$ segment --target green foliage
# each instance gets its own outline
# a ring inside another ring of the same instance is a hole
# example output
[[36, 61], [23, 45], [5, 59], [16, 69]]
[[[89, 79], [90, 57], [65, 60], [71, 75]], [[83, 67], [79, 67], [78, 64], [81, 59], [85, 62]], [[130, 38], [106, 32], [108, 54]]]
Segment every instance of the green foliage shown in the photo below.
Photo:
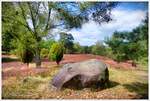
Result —
[[25, 33], [24, 31], [24, 35], [20, 36], [19, 39], [13, 40], [13, 45], [15, 48], [14, 52], [16, 52], [16, 54], [20, 59], [23, 63], [25, 63], [30, 64], [28, 63], [32, 62], [32, 60], [35, 54], [35, 52], [34, 47], [35, 49], [34, 44], [34, 40], [32, 40], [30, 34], [29, 33]]
[[13, 46], [11, 44], [12, 38], [10, 34], [9, 33], [6, 33], [2, 34], [2, 51], [4, 51], [9, 52], [12, 48], [13, 50]]
[[100, 42], [96, 42], [96, 44], [92, 46], [92, 51], [91, 49], [92, 54], [105, 56], [106, 54], [106, 49], [104, 45]]
[[50, 51], [49, 55], [49, 59], [53, 60], [54, 62], [55, 60], [58, 65], [61, 60], [62, 60], [64, 52], [64, 48], [62, 44], [60, 43], [54, 43], [51, 48]]
[[42, 49], [41, 50], [40, 56], [43, 58], [44, 58], [48, 57], [49, 51], [50, 50], [44, 48]]
[[107, 46], [105, 48], [106, 52], [105, 56], [110, 57], [108, 58], [112, 58], [114, 54], [113, 53], [111, 48]]
[[[14, 2], [2, 2], [2, 33], [3, 33], [2, 37], [3, 41], [2, 46], [3, 49], [8, 51], [12, 49], [11, 45], [16, 47], [13, 47], [13, 49], [17, 49], [16, 43], [15, 45], [10, 44], [12, 41], [21, 42], [20, 40], [24, 33], [25, 32], [27, 31], [30, 35], [29, 39], [34, 41], [33, 43], [29, 43], [33, 45], [34, 46], [30, 49], [34, 49], [31, 51], [34, 51], [36, 59], [35, 58], [36, 66], [40, 68], [41, 63], [40, 54], [41, 46], [40, 44], [43, 38], [43, 37], [47, 36], [50, 30], [59, 26], [64, 26], [62, 27], [68, 28], [81, 27], [82, 23], [89, 20], [88, 15], [88, 14], [92, 14], [93, 19], [97, 22], [101, 23], [102, 22], [107, 22], [111, 20], [110, 13], [111, 9], [114, 7], [113, 3], [105, 3], [98, 2], [92, 3], [82, 2], [84, 3], [74, 2]], [[54, 15], [54, 17], [51, 17], [52, 11], [53, 10], [54, 10], [58, 13]], [[75, 12], [74, 10], [69, 8], [70, 6], [76, 8]], [[24, 50], [22, 54], [30, 50]], [[26, 49], [23, 47], [22, 49], [20, 46], [20, 50]], [[57, 24], [54, 22], [58, 21], [58, 23]], [[30, 23], [30, 25], [28, 21], [32, 22]], [[105, 5], [105, 7], [102, 6]], [[9, 38], [12, 37], [11, 39]]]
[[44, 48], [49, 50], [51, 47], [54, 42], [55, 44], [55, 40], [51, 38], [52, 39], [46, 40], [42, 40], [40, 43], [40, 47], [41, 49]]
[[13, 4], [14, 3], [8, 2], [3, 2], [2, 5], [2, 9], [3, 7], [2, 12], [2, 50], [5, 51], [9, 52], [11, 50], [15, 48], [12, 43], [13, 40], [16, 40], [20, 34], [20, 30], [25, 30], [20, 26], [19, 26], [18, 22], [14, 21], [16, 20], [13, 20], [17, 18], [14, 10], [15, 8]]
[[74, 48], [74, 53], [82, 53], [82, 46], [79, 46], [81, 45], [77, 42], [78, 43], [74, 43], [73, 50]]
[[92, 5], [92, 2], [81, 2], [79, 3], [80, 7], [79, 5], [81, 11], [84, 11], [85, 10]]
[[17, 54], [22, 62], [25, 63], [30, 64], [28, 63], [32, 62], [32, 60], [34, 56], [34, 54], [31, 48], [30, 46], [29, 48], [29, 44], [27, 40], [24, 40], [24, 43], [19, 43], [18, 46], [17, 50]]
[[61, 32], [60, 35], [60, 39], [59, 40], [63, 45], [65, 49], [65, 53], [73, 53], [73, 42], [74, 38], [73, 38], [72, 34], [68, 34], [64, 32]]
[[[105, 22], [110, 21], [111, 17], [110, 18], [110, 13], [106, 12], [109, 11], [114, 7], [116, 6], [112, 5], [113, 4], [115, 3], [109, 3], [93, 2], [67, 2], [61, 3], [61, 2], [59, 3], [55, 3], [55, 10], [59, 11], [58, 12], [58, 18], [64, 22], [65, 23], [65, 27], [68, 28], [74, 28], [74, 27], [76, 28], [81, 27], [82, 23], [84, 23], [84, 22], [89, 20], [88, 16], [90, 15], [88, 14], [92, 14], [91, 18], [92, 17], [96, 22], [102, 23], [100, 22]], [[73, 8], [77, 10], [73, 11], [75, 10], [69, 8], [67, 5], [68, 5]], [[105, 7], [102, 6], [106, 5], [105, 6]], [[101, 8], [102, 7], [104, 8]], [[100, 16], [102, 17], [99, 17]]]
[[81, 46], [81, 50], [80, 48], [81, 52], [81, 53], [86, 54], [92, 53], [91, 52], [91, 47], [87, 46]]
[[140, 66], [140, 69], [143, 70], [148, 70], [148, 57], [142, 57], [139, 62], [138, 60], [137, 62]]
[[66, 23], [66, 28], [70, 28], [77, 27], [75, 28], [81, 27], [82, 21], [82, 17], [78, 16], [74, 16], [69, 13], [65, 10], [63, 9], [59, 9], [58, 12], [59, 12], [59, 16], [63, 19], [64, 23]]
[[56, 43], [54, 39], [49, 39], [51, 40], [42, 40], [40, 43], [41, 52], [40, 53], [41, 58], [45, 58], [48, 57], [49, 53], [49, 49], [50, 50], [52, 45], [55, 43]]
[[125, 52], [129, 52], [125, 50], [128, 50], [128, 47], [127, 49], [128, 44], [123, 42], [123, 40], [119, 38], [113, 37], [116, 35], [113, 35], [111, 39], [107, 39], [106, 44], [108, 44], [111, 49], [112, 53], [111, 59], [112, 58], [117, 61], [120, 62], [126, 60], [127, 58], [125, 54]]
[[[148, 56], [148, 30], [147, 23], [149, 22], [145, 21], [148, 19], [146, 17], [146, 20], [144, 20], [143, 24], [142, 24], [138, 27], [134, 29], [130, 32], [114, 32], [112, 37], [107, 39], [105, 42], [112, 50], [113, 55], [113, 59], [119, 62], [127, 60], [133, 60], [133, 62], [135, 62], [143, 60], [143, 58], [147, 58]], [[146, 60], [145, 62], [147, 62]]]

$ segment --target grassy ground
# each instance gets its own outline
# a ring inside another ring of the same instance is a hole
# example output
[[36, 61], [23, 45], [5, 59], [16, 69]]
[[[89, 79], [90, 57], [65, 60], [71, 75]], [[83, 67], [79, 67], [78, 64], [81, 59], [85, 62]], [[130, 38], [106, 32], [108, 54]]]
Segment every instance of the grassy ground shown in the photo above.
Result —
[[61, 67], [52, 67], [48, 69], [50, 70], [49, 71], [34, 75], [35, 76], [22, 77], [16, 76], [18, 77], [10, 77], [7, 79], [2, 81], [2, 98], [5, 99], [49, 99], [53, 98], [62, 99], [88, 99], [92, 98], [99, 99], [131, 99], [148, 98], [148, 73], [147, 71], [139, 70], [125, 70], [119, 69], [109, 68], [110, 76], [110, 85], [104, 89], [97, 89], [90, 87], [92, 88], [85, 88], [81, 90], [74, 88], [64, 88], [60, 91], [56, 91], [52, 88], [51, 84], [51, 80], [52, 78], [60, 68]]

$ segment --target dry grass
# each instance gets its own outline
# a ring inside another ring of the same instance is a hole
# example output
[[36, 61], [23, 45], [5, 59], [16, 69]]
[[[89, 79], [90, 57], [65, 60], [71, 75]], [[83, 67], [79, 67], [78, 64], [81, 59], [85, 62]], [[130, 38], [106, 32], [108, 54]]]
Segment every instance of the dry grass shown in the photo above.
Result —
[[147, 98], [148, 96], [148, 72], [146, 71], [132, 70], [123, 70], [119, 69], [109, 68], [110, 76], [110, 85], [103, 89], [88, 88], [80, 89], [81, 90], [74, 88], [75, 89], [68, 88], [64, 88], [60, 91], [56, 91], [52, 88], [51, 84], [51, 80], [52, 78], [60, 68], [58, 67], [54, 67], [52, 68], [48, 68], [50, 69], [46, 72], [41, 73], [33, 76], [23, 77], [25, 78], [17, 77], [10, 77], [6, 80], [3, 80], [2, 85], [2, 98], [5, 99], [49, 99], [53, 98], [62, 99], [94, 99], [92, 98], [99, 99], [130, 99]]

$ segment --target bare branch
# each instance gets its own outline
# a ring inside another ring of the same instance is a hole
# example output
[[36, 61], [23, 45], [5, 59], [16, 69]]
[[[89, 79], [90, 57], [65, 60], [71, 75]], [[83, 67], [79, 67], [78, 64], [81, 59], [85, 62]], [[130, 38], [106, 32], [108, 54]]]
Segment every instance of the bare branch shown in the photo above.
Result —
[[38, 23], [39, 11], [40, 2], [38, 2], [36, 13], [35, 17], [36, 21], [37, 21], [35, 25], [36, 25], [35, 27], [37, 30], [38, 26], [37, 23]]
[[[22, 23], [22, 25], [23, 25], [28, 28], [28, 30], [32, 33], [33, 33], [32, 29], [29, 27], [26, 17], [24, 12], [25, 12], [23, 8], [20, 3], [18, 3], [21, 10], [21, 13], [26, 24], [24, 24], [23, 23], [19, 21], [17, 22]], [[16, 19], [15, 18], [15, 20], [16, 20]]]
[[66, 24], [64, 23], [66, 22], [59, 24], [51, 26], [51, 28], [55, 28]]
[[48, 14], [47, 23], [44, 29], [44, 33], [47, 29], [48, 31], [48, 27], [51, 26], [49, 24], [51, 12], [51, 8], [49, 6], [49, 1], [48, 3]]
[[32, 10], [32, 8], [29, 2], [27, 3], [28, 5], [31, 17], [34, 30], [35, 33], [36, 31], [35, 20]]

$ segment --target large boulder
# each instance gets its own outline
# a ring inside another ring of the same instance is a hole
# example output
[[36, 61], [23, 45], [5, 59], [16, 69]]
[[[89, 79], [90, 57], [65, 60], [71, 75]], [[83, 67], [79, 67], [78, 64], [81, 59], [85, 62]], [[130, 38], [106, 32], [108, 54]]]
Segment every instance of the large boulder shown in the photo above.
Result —
[[82, 86], [84, 87], [93, 82], [97, 82], [103, 84], [108, 82], [109, 80], [109, 72], [107, 66], [102, 62], [96, 59], [92, 59], [85, 61], [81, 62], [65, 64], [60, 70], [54, 77], [52, 80], [52, 85], [58, 89], [62, 89], [61, 88], [65, 83], [74, 78], [79, 79], [81, 83]]

